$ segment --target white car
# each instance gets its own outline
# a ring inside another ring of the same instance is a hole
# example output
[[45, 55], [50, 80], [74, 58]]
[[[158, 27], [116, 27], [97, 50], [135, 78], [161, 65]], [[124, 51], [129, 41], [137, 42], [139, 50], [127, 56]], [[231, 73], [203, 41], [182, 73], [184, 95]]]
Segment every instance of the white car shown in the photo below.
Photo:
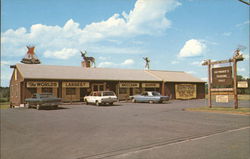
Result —
[[96, 104], [98, 106], [102, 104], [108, 104], [113, 105], [114, 102], [117, 102], [117, 98], [116, 94], [112, 91], [96, 91], [92, 92], [89, 96], [85, 96], [84, 99], [84, 101], [87, 103], [85, 104], [93, 103], [91, 104]]

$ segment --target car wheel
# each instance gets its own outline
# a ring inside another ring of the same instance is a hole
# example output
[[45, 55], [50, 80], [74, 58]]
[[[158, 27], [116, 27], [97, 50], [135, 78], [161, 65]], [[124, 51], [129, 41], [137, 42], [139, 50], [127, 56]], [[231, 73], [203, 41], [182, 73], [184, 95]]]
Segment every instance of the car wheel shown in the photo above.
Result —
[[150, 99], [149, 103], [152, 104], [155, 102], [151, 100]]
[[89, 104], [87, 100], [85, 100], [86, 105], [88, 105]]
[[132, 103], [136, 103], [136, 101], [133, 97], [132, 102]]
[[58, 109], [58, 105], [55, 105], [54, 108], [57, 109]]
[[37, 104], [36, 109], [39, 110], [40, 110], [40, 106], [41, 105]]
[[31, 107], [29, 103], [26, 103], [25, 107], [29, 108], [27, 109], [31, 108]]
[[108, 104], [113, 105], [113, 102], [110, 102], [112, 103], [110, 103]]
[[100, 104], [97, 100], [96, 102], [96, 106], [100, 106]]

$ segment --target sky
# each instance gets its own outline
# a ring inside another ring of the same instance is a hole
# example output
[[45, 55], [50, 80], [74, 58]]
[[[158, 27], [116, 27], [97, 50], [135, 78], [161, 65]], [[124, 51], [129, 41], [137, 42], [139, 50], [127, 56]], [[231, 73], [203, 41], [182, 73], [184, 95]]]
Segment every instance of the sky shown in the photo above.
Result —
[[249, 78], [249, 6], [237, 0], [59, 0], [1, 0], [1, 86], [8, 86], [12, 72], [10, 66], [20, 62], [27, 52], [26, 46], [34, 45], [36, 55], [44, 65], [53, 65], [80, 66], [82, 59], [80, 51], [87, 51], [87, 56], [91, 56], [95, 58], [97, 67], [108, 68], [144, 69], [145, 63], [142, 57], [149, 57], [150, 61], [150, 69], [155, 70], [184, 71], [204, 80], [207, 81], [207, 67], [200, 65], [202, 61], [207, 59], [216, 60], [223, 60], [231, 58], [238, 47], [244, 46], [241, 52], [246, 59], [238, 64], [238, 74], [246, 78]]

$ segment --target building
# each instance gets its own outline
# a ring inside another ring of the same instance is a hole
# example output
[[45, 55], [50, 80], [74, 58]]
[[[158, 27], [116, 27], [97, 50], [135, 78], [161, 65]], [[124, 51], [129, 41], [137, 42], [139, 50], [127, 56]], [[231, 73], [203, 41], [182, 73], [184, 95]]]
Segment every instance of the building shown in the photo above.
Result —
[[83, 97], [87, 95], [92, 91], [110, 90], [115, 92], [120, 100], [128, 99], [130, 95], [138, 94], [144, 91], [158, 91], [165, 95], [169, 96], [173, 99], [199, 99], [205, 97], [205, 82], [191, 75], [184, 72], [168, 71], [143, 70], [127, 69], [101, 68], [88, 68], [73, 66], [63, 66], [43, 65], [21, 64], [12, 65], [13, 73], [10, 82], [10, 101], [12, 105], [19, 105], [24, 103], [25, 98], [31, 97], [33, 93], [51, 93], [55, 96], [62, 98], [65, 101], [83, 101]]

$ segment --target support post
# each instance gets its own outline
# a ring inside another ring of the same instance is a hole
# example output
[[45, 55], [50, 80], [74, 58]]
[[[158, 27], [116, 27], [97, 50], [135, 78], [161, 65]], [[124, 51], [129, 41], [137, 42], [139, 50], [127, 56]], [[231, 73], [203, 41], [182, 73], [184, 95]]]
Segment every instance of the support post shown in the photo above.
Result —
[[238, 102], [237, 87], [237, 62], [236, 58], [233, 59], [233, 63], [234, 77], [234, 108], [237, 109], [238, 109]]
[[165, 90], [165, 83], [166, 82], [162, 81], [162, 87], [161, 94], [165, 96], [166, 95]]
[[208, 104], [209, 108], [212, 108], [211, 97], [211, 61], [209, 58], [208, 63]]

